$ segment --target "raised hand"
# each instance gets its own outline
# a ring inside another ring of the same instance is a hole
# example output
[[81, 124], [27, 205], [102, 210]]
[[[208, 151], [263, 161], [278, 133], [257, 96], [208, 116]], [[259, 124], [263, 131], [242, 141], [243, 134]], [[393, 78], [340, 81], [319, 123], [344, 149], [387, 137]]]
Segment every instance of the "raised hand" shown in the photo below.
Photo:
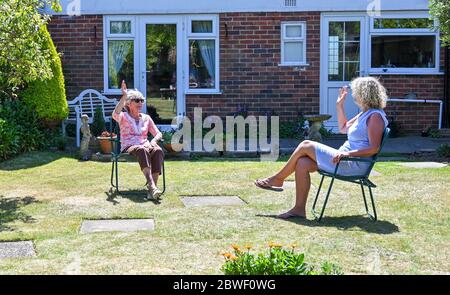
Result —
[[126, 80], [122, 80], [121, 88], [122, 94], [122, 96], [127, 96], [127, 87], [125, 81]]
[[338, 98], [336, 102], [337, 106], [343, 106], [347, 95], [348, 93], [348, 88], [345, 86], [340, 89], [340, 90]]

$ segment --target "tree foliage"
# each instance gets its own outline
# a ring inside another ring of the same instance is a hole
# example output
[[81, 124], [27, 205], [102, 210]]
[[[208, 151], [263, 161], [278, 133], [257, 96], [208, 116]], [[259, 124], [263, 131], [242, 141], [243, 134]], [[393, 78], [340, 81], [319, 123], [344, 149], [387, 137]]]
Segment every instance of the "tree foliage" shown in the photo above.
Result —
[[441, 34], [441, 41], [443, 46], [450, 46], [450, 0], [430, 0], [429, 3], [430, 13], [434, 18], [438, 20], [438, 24], [435, 29], [439, 29]]
[[23, 86], [27, 83], [39, 79], [48, 79], [52, 77], [51, 62], [51, 50], [42, 48], [46, 36], [40, 34], [40, 28], [46, 25], [50, 17], [44, 13], [44, 7], [50, 5], [54, 11], [61, 11], [61, 7], [58, 0], [0, 0], [0, 93], [7, 96], [16, 94], [19, 88]]

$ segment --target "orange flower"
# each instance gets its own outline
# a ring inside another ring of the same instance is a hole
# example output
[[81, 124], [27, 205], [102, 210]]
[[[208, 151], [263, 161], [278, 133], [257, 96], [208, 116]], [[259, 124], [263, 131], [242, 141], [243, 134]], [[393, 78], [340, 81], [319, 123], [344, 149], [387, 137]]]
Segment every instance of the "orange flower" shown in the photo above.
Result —
[[232, 247], [236, 252], [240, 253], [241, 251], [239, 247], [240, 246], [238, 246], [234, 244], [233, 243]]
[[222, 254], [225, 258], [229, 259], [232, 255], [231, 253], [227, 252], [223, 254]]
[[248, 245], [245, 245], [245, 248], [248, 250], [252, 249], [252, 246]]
[[293, 243], [294, 244], [291, 244], [287, 247], [294, 249], [297, 247], [297, 244]]
[[269, 248], [273, 248], [275, 244], [273, 242], [269, 242], [268, 246]]
[[236, 256], [231, 254], [230, 259], [230, 260], [234, 261], [238, 259], [237, 258]]
[[276, 248], [280, 248], [284, 245], [277, 243], [271, 245]]

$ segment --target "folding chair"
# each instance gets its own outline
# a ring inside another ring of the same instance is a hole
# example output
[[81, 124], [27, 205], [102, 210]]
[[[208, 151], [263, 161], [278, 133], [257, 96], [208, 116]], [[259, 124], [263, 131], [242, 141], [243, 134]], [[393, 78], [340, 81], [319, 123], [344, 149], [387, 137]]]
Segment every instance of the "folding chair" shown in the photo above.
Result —
[[[111, 176], [111, 185], [115, 190], [117, 194], [119, 191], [119, 171], [118, 167], [119, 159], [124, 156], [128, 155], [130, 154], [121, 152], [120, 137], [120, 129], [118, 124], [114, 122], [113, 124], [114, 128], [111, 128], [117, 136], [116, 138], [112, 138], [112, 133], [110, 139], [113, 146], [111, 154], [112, 158], [111, 159], [112, 163]], [[163, 182], [163, 188], [162, 193], [163, 195], [166, 189], [165, 172], [165, 165], [163, 160], [162, 167], [162, 171], [161, 171]], [[145, 185], [149, 184], [147, 182]], [[163, 140], [159, 141], [162, 142]]]
[[[347, 157], [342, 159], [342, 161], [350, 161], [369, 162], [371, 163], [364, 175], [352, 176], [347, 176], [339, 175], [338, 170], [340, 162], [337, 163], [334, 173], [330, 173], [322, 170], [318, 170], [318, 172], [322, 177], [320, 183], [312, 208], [312, 212], [316, 220], [320, 222], [323, 216], [335, 179], [338, 179], [343, 181], [355, 183], [360, 185], [361, 187], [364, 203], [367, 214], [371, 220], [375, 221], [377, 220], [377, 216], [373, 194], [371, 189], [377, 187], [374, 183], [369, 180], [370, 173], [385, 142], [389, 135], [390, 129], [385, 127], [382, 138], [381, 144], [378, 153], [370, 158], [352, 157]], [[316, 210], [316, 206], [320, 192], [322, 187], [323, 181], [326, 176], [331, 177], [331, 181], [320, 214]], [[373, 214], [369, 212], [364, 186], [367, 186], [369, 191], [371, 202]]]

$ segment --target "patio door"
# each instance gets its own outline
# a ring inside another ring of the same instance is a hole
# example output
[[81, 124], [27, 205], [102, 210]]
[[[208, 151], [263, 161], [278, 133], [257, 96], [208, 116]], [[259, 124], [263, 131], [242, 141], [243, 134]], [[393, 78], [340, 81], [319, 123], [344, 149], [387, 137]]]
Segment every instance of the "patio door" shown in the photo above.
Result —
[[[354, 78], [367, 75], [366, 53], [367, 49], [366, 34], [365, 30], [366, 20], [364, 16], [330, 16], [322, 15], [321, 48], [321, 63], [320, 112], [323, 114], [329, 114], [333, 116], [325, 123], [325, 127], [332, 128], [334, 132], [338, 132], [338, 125], [336, 107], [336, 101], [341, 87], [348, 84]], [[358, 113], [359, 109], [354, 102], [350, 92], [346, 99], [344, 107], [347, 119], [350, 119]]]
[[150, 17], [141, 17], [139, 22], [140, 26], [139, 30], [140, 40], [142, 40], [140, 48], [140, 65], [141, 75], [140, 88], [146, 98], [146, 111], [152, 118], [161, 130], [166, 130], [177, 125], [171, 125], [173, 118], [182, 116], [185, 111], [185, 100], [182, 79], [182, 17], [155, 16]]

